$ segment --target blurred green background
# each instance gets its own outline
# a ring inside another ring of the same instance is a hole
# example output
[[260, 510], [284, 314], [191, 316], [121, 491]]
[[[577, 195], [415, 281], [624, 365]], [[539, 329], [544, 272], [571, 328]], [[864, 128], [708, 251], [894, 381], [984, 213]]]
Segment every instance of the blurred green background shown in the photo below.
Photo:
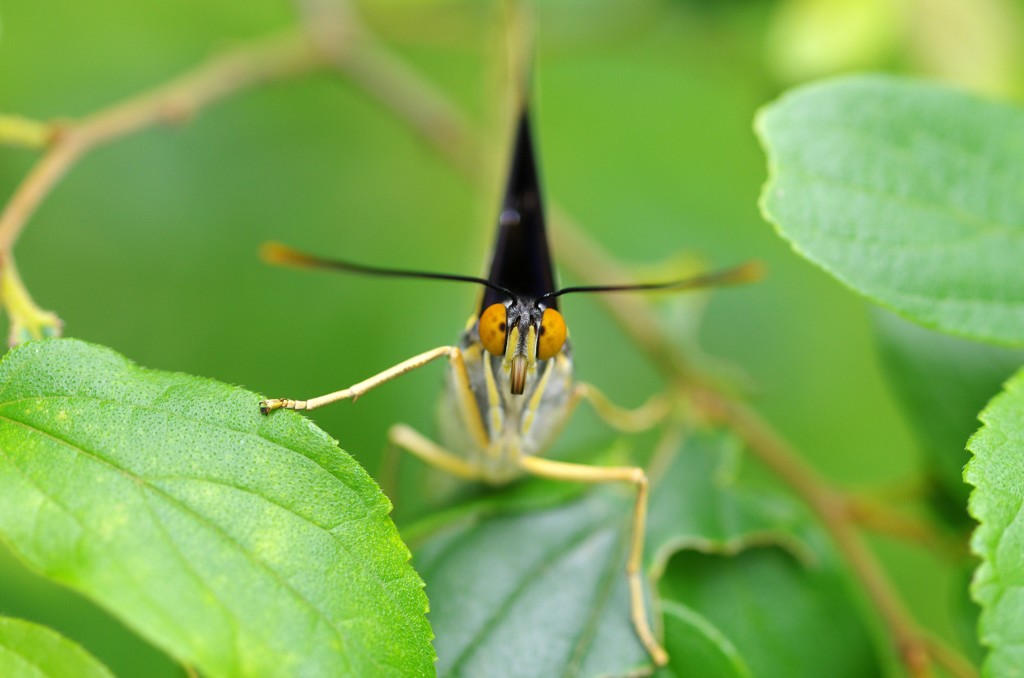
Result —
[[[473, 188], [391, 113], [337, 73], [306, 76], [244, 92], [177, 128], [148, 130], [96, 151], [76, 166], [34, 217], [16, 247], [20, 271], [38, 303], [61, 314], [67, 335], [110, 346], [145, 366], [205, 375], [272, 395], [308, 397], [347, 385], [417, 352], [453, 341], [464, 324], [477, 290], [440, 283], [375, 280], [269, 268], [257, 259], [258, 244], [272, 238], [319, 253], [379, 264], [474, 274], [480, 272], [489, 246], [508, 135], [502, 3], [473, 0], [366, 0], [358, 5], [366, 22], [387, 46], [463, 108], [486, 147], [479, 149], [480, 173], [493, 178], [489, 193]], [[690, 252], [717, 266], [757, 257], [770, 271], [762, 284], [712, 295], [701, 328], [702, 349], [744, 374], [754, 403], [822, 473], [846, 488], [895, 483], [917, 474], [921, 453], [881, 371], [867, 307], [861, 300], [791, 252], [759, 215], [756, 201], [767, 170], [750, 126], [756, 109], [793, 84], [845, 70], [882, 70], [922, 75], [1001, 97], [1018, 98], [1024, 89], [1024, 3], [1008, 0], [642, 0], [557, 0], [539, 3], [534, 112], [546, 193], [575, 215], [594, 239], [630, 265], [653, 264], [674, 252]], [[0, 4], [0, 111], [46, 120], [80, 116], [158, 84], [224, 49], [293, 24], [297, 10], [285, 0], [51, 1], [11, 0]], [[0, 612], [49, 624], [88, 647], [120, 675], [175, 675], [179, 669], [84, 600], [33, 577], [0, 549]], [[399, 419], [431, 433], [442, 372], [440, 366], [409, 375], [357, 402], [316, 411], [312, 416], [368, 469], [377, 472], [387, 426]], [[578, 373], [624, 404], [637, 404], [659, 386], [659, 376], [589, 297], [564, 303], [576, 349]], [[916, 548], [880, 538], [875, 543], [917, 616], [942, 636], [957, 637], [954, 609], [963, 605], [964, 574]], [[6, 200], [37, 156], [37, 152], [0, 147], [0, 198]], [[582, 415], [560, 444], [561, 449], [608, 440], [612, 434]]]

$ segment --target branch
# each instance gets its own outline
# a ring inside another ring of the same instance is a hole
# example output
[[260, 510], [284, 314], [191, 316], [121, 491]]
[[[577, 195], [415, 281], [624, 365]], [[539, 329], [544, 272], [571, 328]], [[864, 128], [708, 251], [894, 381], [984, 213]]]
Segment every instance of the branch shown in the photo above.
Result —
[[52, 139], [49, 149], [14, 192], [0, 215], [0, 266], [9, 254], [16, 239], [41, 202], [81, 156], [96, 147], [151, 126], [164, 123], [179, 123], [193, 116], [203, 108], [240, 91], [266, 81], [288, 77], [324, 65], [324, 59], [304, 33], [293, 30], [218, 55], [205, 64], [166, 84], [100, 111], [82, 120], [50, 124], [48, 136]]
[[432, 87], [425, 84], [422, 79], [410, 71], [375, 39], [368, 35], [361, 35], [357, 48], [337, 64], [354, 82], [372, 95], [388, 109], [405, 111], [405, 122], [429, 142], [430, 146], [454, 167], [475, 183], [479, 180], [479, 164], [473, 154], [480, 146], [472, 136], [467, 125], [457, 110]]
[[0, 141], [40, 146], [49, 145], [48, 149], [15, 190], [0, 215], [0, 299], [11, 320], [10, 344], [26, 339], [60, 334], [61, 323], [56, 315], [42, 309], [34, 302], [17, 273], [11, 250], [21, 232], [44, 199], [78, 160], [94, 148], [154, 125], [186, 121], [207, 106], [259, 83], [296, 75], [328, 63], [303, 31], [294, 29], [218, 55], [205, 64], [166, 84], [100, 111], [82, 120], [45, 124], [11, 116], [0, 117]]
[[27, 340], [59, 335], [62, 323], [56, 314], [39, 308], [33, 301], [19, 276], [13, 257], [8, 256], [6, 263], [0, 270], [0, 293], [10, 318], [9, 335], [8, 343], [12, 346]]
[[845, 496], [830, 485], [812, 469], [801, 461], [789, 444], [758, 415], [742, 404], [727, 400], [713, 392], [705, 392], [696, 400], [705, 413], [730, 425], [756, 456], [803, 499], [820, 518], [846, 560], [857, 575], [889, 629], [900, 658], [912, 676], [928, 676], [928, 645], [877, 561], [863, 542], [850, 519]]
[[968, 545], [964, 539], [945, 534], [928, 521], [907, 515], [872, 497], [847, 494], [846, 499], [846, 509], [850, 520], [868, 530], [921, 544], [935, 552], [944, 554], [953, 559], [963, 559], [969, 555]]
[[[692, 384], [704, 378], [697, 373], [686, 355], [673, 343], [668, 340], [652, 307], [642, 296], [621, 294], [617, 295], [601, 295], [600, 302], [608, 308], [620, 327], [655, 363], [666, 374], [672, 374], [685, 383]], [[555, 248], [560, 254], [561, 259], [578, 278], [593, 284], [602, 284], [612, 281], [631, 282], [631, 276], [614, 258], [605, 252], [588, 236], [571, 215], [554, 202], [550, 211], [556, 228], [553, 233]], [[601, 271], [600, 282], [593, 275], [594, 271]]]

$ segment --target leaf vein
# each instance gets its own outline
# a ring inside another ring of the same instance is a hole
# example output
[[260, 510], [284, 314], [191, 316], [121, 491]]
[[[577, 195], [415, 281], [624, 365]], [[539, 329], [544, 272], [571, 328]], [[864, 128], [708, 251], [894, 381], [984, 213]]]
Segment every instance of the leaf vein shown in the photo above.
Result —
[[[326, 625], [344, 648], [351, 645], [322, 609], [298, 590], [279, 573], [257, 558], [241, 544], [213, 522], [196, 512], [179, 500], [161, 489], [150, 484], [144, 479], [119, 466], [98, 454], [80, 447], [73, 443], [43, 429], [0, 413], [0, 418], [19, 425], [48, 437], [80, 453], [85, 457], [99, 462], [150, 488], [156, 493], [166, 498], [168, 502], [176, 506], [181, 510], [194, 516], [199, 523], [203, 524], [257, 568], [264, 571], [281, 585], [286, 590], [290, 591], [302, 605], [312, 612], [318, 620]], [[374, 665], [383, 668], [375, 658], [367, 655]], [[347, 550], [344, 545], [339, 543], [343, 550]], [[84, 528], [86, 526], [76, 520]]]
[[[558, 548], [548, 553], [546, 557], [535, 565], [529, 573], [532, 576], [523, 576], [518, 584], [511, 590], [502, 603], [484, 622], [472, 637], [452, 664], [449, 670], [449, 675], [457, 675], [458, 671], [479, 648], [483, 641], [494, 629], [506, 614], [529, 588], [534, 579], [533, 574], [549, 568], [555, 562], [563, 558], [605, 528], [603, 521], [597, 521], [583, 530], [574, 538], [565, 542]], [[467, 538], [471, 530], [466, 530]]]
[[[4, 448], [0, 447], [0, 455], [6, 459], [10, 467], [14, 469], [45, 498], [59, 508], [74, 522], [79, 526], [83, 533], [91, 534], [95, 532], [87, 524], [80, 520], [76, 514], [63, 503], [59, 501], [34, 479], [21, 468], [7, 452]], [[139, 582], [130, 569], [125, 568], [121, 562], [114, 560], [125, 582], [132, 582], [138, 596], [146, 600], [155, 608], [160, 607], [148, 594], [148, 589]], [[6, 419], [12, 423], [24, 426], [30, 430], [36, 430], [31, 427], [0, 414], [0, 419]]]
[[926, 211], [936, 213], [943, 217], [951, 217], [968, 228], [975, 228], [956, 239], [945, 238], [932, 241], [922, 241], [899, 242], [879, 239], [876, 241], [888, 246], [918, 249], [932, 247], [945, 248], [952, 244], [963, 244], [982, 237], [990, 236], [994, 233], [1015, 238], [1020, 237], [1020, 225], [996, 221], [954, 205], [941, 203], [912, 195], [901, 194], [881, 187], [872, 186], [829, 175], [815, 170], [794, 164], [780, 163], [779, 170], [784, 169], [791, 175], [796, 175], [806, 179], [845, 189], [853, 193], [857, 193], [887, 200]]

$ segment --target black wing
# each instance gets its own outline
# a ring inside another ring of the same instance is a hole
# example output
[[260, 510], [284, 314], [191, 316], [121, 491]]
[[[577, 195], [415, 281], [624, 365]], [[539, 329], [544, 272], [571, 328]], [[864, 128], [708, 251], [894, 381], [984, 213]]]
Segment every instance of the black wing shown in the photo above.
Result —
[[[519, 120], [508, 183], [499, 219], [498, 234], [488, 278], [494, 284], [508, 289], [520, 296], [535, 298], [557, 290], [546, 231], [544, 209], [528, 112], [524, 109]], [[506, 296], [492, 289], [486, 289], [478, 313], [493, 303], [505, 302]], [[557, 309], [557, 301], [553, 298], [548, 305]]]

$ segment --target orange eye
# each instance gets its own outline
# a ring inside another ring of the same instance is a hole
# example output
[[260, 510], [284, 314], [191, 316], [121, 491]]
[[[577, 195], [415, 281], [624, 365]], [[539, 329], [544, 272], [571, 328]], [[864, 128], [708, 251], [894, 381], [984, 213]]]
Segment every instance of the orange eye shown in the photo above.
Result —
[[565, 342], [566, 334], [566, 327], [562, 315], [552, 308], [548, 308], [543, 313], [538, 344], [538, 359], [545, 360], [554, 357], [560, 350]]
[[504, 304], [498, 302], [488, 307], [481, 315], [478, 325], [478, 332], [481, 342], [486, 350], [493, 355], [502, 356], [505, 352], [507, 332], [507, 310]]

